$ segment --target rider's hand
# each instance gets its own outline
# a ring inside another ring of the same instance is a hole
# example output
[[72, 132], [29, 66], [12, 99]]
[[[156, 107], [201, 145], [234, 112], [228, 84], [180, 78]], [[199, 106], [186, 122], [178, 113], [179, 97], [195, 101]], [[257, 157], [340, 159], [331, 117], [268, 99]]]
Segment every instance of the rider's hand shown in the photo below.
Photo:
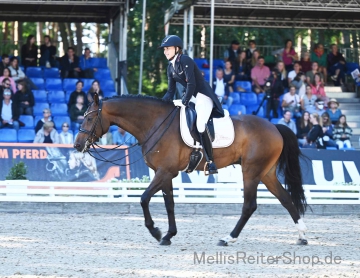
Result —
[[177, 100], [173, 100], [174, 105], [177, 106], [181, 107], [184, 106], [181, 99], [175, 99]]

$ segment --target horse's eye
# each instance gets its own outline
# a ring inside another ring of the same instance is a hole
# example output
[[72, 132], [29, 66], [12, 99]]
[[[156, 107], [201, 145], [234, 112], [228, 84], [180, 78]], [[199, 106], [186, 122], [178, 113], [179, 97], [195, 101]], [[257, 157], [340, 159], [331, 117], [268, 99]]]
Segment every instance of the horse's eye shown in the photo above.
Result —
[[87, 118], [87, 121], [90, 122], [92, 121], [92, 118]]

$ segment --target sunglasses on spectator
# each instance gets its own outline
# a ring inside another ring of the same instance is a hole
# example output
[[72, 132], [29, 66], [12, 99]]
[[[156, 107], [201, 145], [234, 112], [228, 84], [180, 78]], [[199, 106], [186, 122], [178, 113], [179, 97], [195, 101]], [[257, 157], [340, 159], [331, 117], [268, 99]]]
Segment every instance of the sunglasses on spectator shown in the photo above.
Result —
[[43, 111], [44, 115], [46, 113], [50, 113], [47, 111]]
[[70, 127], [68, 125], [64, 125], [61, 127]]

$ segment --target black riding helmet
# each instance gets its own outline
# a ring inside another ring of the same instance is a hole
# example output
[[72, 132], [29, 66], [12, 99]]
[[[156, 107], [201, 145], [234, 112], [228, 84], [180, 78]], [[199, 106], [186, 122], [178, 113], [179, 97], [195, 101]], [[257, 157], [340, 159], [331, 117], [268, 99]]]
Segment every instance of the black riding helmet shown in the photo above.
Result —
[[[175, 35], [168, 35], [163, 39], [161, 45], [157, 48], [161, 48], [173, 46], [176, 48], [177, 47], [180, 49], [184, 48], [183, 47], [183, 43], [180, 37], [179, 37]], [[170, 57], [169, 61], [172, 61], [174, 58], [178, 53], [177, 49], [175, 52], [175, 54], [171, 59]]]

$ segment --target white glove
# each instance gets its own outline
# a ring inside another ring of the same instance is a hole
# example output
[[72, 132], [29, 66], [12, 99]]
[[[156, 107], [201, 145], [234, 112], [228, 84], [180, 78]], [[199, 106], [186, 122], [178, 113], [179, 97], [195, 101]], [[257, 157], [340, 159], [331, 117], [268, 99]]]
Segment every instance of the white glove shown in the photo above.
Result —
[[184, 106], [181, 99], [175, 99], [177, 100], [173, 100], [174, 105], [176, 106], [183, 107]]

